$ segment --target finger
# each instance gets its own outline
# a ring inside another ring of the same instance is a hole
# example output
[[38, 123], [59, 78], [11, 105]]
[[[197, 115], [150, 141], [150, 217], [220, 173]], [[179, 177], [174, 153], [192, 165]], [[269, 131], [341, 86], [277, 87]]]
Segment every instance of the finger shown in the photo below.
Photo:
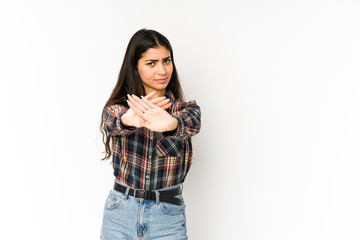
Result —
[[169, 104], [170, 100], [171, 99], [167, 99], [163, 100], [163, 101], [156, 104], [157, 106], [161, 107], [165, 105]]
[[156, 90], [152, 92], [145, 96], [146, 97], [143, 97], [148, 99], [156, 93]]
[[147, 99], [145, 98], [142, 99], [144, 103], [148, 105], [151, 109], [158, 107], [157, 106]]
[[139, 110], [143, 112], [147, 111], [146, 110], [143, 106], [138, 103], [134, 98], [129, 95], [128, 94], [128, 98], [130, 102], [131, 102], [133, 106], [137, 108]]
[[161, 107], [161, 108], [166, 109], [170, 107], [171, 105], [171, 103], [168, 103], [168, 104]]
[[161, 97], [150, 100], [151, 102], [157, 105], [158, 103], [165, 100], [167, 98], [164, 96], [162, 97]]
[[144, 108], [139, 102], [140, 99], [134, 95], [133, 96], [133, 97], [128, 94], [128, 97], [130, 101], [134, 106], [140, 110], [140, 111], [145, 112], [147, 109]]
[[[142, 106], [147, 110], [153, 109], [155, 107], [152, 107], [147, 103], [151, 103], [154, 106], [156, 106], [150, 102], [148, 99], [144, 98], [141, 99], [134, 95], [131, 96]], [[142, 99], [146, 99], [147, 102], [146, 102]]]
[[137, 114], [142, 117], [143, 117], [143, 115], [144, 113], [138, 109], [135, 105], [130, 102], [132, 101], [127, 100], [127, 102], [131, 109]]
[[[146, 110], [148, 110], [152, 109], [150, 106], [141, 99], [135, 95], [133, 94], [132, 96], [137, 102], [139, 104]], [[149, 101], [148, 98], [147, 100]]]

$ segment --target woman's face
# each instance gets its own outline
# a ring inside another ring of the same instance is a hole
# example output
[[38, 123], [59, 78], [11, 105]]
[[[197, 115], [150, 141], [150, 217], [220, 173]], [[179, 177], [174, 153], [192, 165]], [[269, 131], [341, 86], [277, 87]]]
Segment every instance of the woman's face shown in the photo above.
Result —
[[166, 88], [171, 78], [173, 70], [173, 66], [169, 50], [163, 46], [153, 48], [149, 48], [142, 56], [138, 61], [138, 66], [137, 64], [138, 71], [145, 89], [145, 93], [148, 94], [155, 90], [157, 91], [156, 96], [162, 96], [166, 93]]

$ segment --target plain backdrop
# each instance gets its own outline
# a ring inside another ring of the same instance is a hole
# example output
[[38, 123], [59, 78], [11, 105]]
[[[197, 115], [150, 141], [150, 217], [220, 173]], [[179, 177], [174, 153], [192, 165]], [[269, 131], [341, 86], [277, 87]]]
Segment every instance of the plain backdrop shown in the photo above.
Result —
[[99, 239], [104, 203], [114, 181], [110, 161], [102, 161], [104, 148], [99, 127], [102, 110], [116, 82], [127, 44], [133, 34], [141, 28], [155, 29], [165, 35], [171, 42], [174, 50], [174, 58], [187, 101], [195, 99], [202, 109], [202, 130], [193, 140], [194, 152], [193, 164], [184, 185], [188, 233], [189, 239], [293, 240], [344, 239], [360, 239], [360, 194], [359, 190], [360, 176], [360, 111], [360, 6], [359, 1], [310, 0], [300, 1], [263, 0], [247, 1], [130, 1], [114, 0], [10, 1], [0, 0], [0, 105], [1, 109], [0, 194], [0, 239], [68, 240]]

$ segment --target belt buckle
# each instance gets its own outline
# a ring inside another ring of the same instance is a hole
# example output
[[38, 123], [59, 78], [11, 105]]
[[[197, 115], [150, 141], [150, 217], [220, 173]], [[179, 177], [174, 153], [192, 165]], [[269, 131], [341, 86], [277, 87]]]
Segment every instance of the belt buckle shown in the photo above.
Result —
[[[148, 199], [147, 192], [146, 190], [136, 189], [134, 187], [134, 196], [133, 196], [135, 200], [147, 200]], [[137, 191], [142, 192], [144, 192], [144, 198], [140, 197], [138, 198], [136, 197], [136, 193]]]
[[137, 189], [134, 188], [134, 196], [133, 196], [135, 200], [141, 200], [143, 198], [137, 198], [136, 195]]
[[[143, 190], [137, 189], [134, 188], [134, 196], [133, 196], [135, 200], [146, 200], [150, 199], [150, 191]], [[144, 197], [142, 198], [143, 197], [138, 198], [136, 197], [136, 193], [137, 191], [142, 192], [144, 193]]]

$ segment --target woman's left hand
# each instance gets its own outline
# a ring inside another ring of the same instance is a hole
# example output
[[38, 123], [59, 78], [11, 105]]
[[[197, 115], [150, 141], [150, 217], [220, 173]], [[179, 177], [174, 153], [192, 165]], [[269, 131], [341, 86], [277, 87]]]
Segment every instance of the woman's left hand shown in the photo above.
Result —
[[167, 111], [160, 107], [154, 104], [146, 98], [144, 97], [141, 99], [134, 95], [129, 96], [129, 105], [132, 110], [137, 114], [142, 117], [145, 121], [144, 127], [145, 127], [153, 131], [162, 132], [171, 131], [176, 129], [178, 124], [177, 119], [171, 116]]

